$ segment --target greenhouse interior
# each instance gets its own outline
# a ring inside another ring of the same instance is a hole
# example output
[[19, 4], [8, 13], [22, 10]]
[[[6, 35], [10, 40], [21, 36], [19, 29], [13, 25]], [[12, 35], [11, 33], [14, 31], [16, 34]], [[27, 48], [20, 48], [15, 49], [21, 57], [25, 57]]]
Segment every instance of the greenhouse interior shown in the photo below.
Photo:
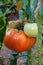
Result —
[[0, 0], [0, 65], [43, 65], [43, 0]]

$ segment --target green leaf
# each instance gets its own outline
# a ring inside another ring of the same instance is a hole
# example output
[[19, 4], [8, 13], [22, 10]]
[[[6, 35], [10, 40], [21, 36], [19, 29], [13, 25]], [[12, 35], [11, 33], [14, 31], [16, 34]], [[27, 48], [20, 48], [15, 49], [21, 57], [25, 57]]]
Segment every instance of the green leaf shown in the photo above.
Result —
[[6, 18], [3, 16], [1, 16], [0, 19], [0, 48], [2, 45], [3, 41], [6, 29], [7, 25]]
[[2, 0], [2, 2], [5, 4], [7, 4], [11, 1], [9, 0]]

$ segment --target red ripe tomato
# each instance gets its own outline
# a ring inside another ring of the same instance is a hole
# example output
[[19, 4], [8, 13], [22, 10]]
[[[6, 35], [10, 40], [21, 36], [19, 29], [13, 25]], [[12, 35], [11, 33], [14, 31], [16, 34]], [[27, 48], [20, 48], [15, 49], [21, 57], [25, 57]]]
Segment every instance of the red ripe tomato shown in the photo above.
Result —
[[24, 32], [20, 30], [21, 31], [13, 30], [9, 33], [11, 34], [6, 35], [4, 39], [4, 42], [5, 46], [12, 50], [16, 51], [17, 52], [21, 52], [31, 49], [29, 48], [33, 48], [32, 47], [35, 43], [36, 42], [36, 38], [31, 38], [27, 36]]

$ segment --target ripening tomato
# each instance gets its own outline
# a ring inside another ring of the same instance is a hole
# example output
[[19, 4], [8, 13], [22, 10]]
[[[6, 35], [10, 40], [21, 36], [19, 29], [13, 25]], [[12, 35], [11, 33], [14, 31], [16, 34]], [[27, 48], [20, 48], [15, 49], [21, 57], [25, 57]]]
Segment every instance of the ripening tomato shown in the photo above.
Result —
[[31, 49], [29, 48], [33, 48], [32, 47], [35, 43], [36, 42], [36, 38], [31, 38], [26, 35], [22, 30], [19, 31], [15, 29], [11, 30], [11, 32], [5, 36], [4, 41], [5, 46], [12, 50], [16, 51], [17, 52], [21, 52]]

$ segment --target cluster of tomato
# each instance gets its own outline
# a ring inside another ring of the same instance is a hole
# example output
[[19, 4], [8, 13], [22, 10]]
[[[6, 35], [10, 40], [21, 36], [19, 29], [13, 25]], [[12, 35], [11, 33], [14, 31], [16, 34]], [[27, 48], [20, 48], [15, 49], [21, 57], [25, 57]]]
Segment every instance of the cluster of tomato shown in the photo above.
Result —
[[36, 38], [38, 33], [38, 27], [36, 23], [26, 23], [25, 21], [25, 24], [23, 28], [23, 30], [13, 29], [9, 31], [7, 35], [5, 35], [4, 42], [5, 46], [12, 50], [16, 51], [17, 52], [21, 52], [31, 49], [36, 42]]

